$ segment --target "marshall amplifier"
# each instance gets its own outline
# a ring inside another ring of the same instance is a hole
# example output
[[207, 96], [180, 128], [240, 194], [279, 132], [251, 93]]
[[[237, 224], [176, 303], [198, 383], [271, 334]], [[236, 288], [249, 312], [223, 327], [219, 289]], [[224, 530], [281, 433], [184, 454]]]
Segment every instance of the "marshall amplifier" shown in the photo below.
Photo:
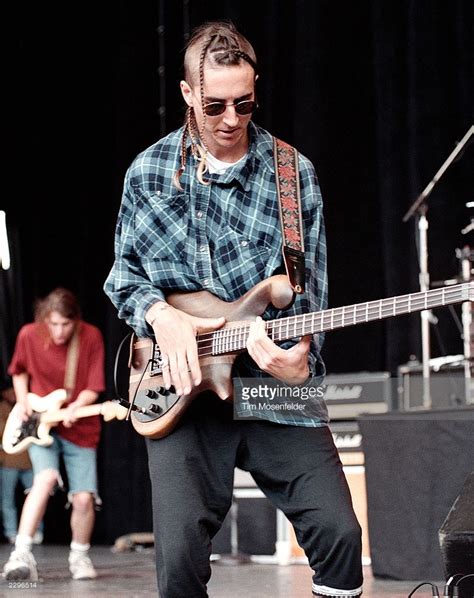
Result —
[[363, 564], [370, 564], [370, 553], [369, 538], [367, 520], [367, 503], [365, 477], [365, 463], [363, 445], [363, 441], [358, 422], [356, 420], [344, 421], [341, 420], [330, 423], [330, 427], [332, 434], [343, 468], [345, 476], [349, 486], [355, 512], [362, 529], [362, 558]]
[[330, 420], [352, 420], [364, 413], [376, 414], [387, 412], [391, 406], [391, 381], [389, 372], [359, 372], [353, 373], [327, 375], [324, 382], [326, 389], [324, 396], [328, 409]]
[[349, 421], [341, 421], [330, 422], [330, 427], [335, 444], [340, 456], [341, 461], [344, 466], [353, 465], [364, 465], [364, 457], [362, 443], [362, 438], [357, 421], [353, 420]]

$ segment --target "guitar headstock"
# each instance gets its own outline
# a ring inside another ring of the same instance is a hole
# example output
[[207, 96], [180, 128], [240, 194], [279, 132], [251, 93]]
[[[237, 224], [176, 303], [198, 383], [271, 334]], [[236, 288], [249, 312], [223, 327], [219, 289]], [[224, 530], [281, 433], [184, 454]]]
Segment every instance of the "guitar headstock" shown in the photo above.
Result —
[[109, 421], [113, 419], [124, 420], [127, 414], [127, 409], [115, 401], [107, 401], [101, 404], [101, 413], [105, 421]]

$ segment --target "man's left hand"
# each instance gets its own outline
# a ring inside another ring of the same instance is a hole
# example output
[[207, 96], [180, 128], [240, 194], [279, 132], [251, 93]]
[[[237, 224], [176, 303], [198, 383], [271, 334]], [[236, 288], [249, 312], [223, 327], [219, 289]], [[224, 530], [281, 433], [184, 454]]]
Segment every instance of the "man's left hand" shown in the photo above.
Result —
[[308, 355], [310, 347], [311, 336], [305, 336], [295, 345], [287, 350], [280, 348], [268, 337], [265, 327], [265, 323], [261, 317], [257, 317], [255, 322], [251, 322], [249, 336], [247, 342], [247, 348], [248, 352], [252, 358], [262, 370], [287, 384], [300, 384], [306, 381], [309, 376]]

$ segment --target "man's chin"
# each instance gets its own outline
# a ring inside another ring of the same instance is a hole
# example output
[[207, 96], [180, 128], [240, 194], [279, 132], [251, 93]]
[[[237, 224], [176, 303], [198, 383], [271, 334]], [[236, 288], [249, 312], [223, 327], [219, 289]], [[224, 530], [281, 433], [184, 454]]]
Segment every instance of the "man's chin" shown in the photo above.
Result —
[[231, 135], [222, 134], [215, 137], [215, 142], [216, 148], [221, 148], [226, 150], [230, 150], [238, 147], [242, 142], [242, 135], [238, 134], [239, 133], [235, 133]]

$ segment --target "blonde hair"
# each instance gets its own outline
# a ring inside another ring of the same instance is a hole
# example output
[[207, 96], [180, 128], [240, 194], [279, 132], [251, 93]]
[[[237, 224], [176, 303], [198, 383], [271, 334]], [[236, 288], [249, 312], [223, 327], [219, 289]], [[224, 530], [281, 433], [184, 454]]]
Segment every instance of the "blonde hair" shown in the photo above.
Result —
[[203, 132], [206, 116], [204, 109], [204, 64], [206, 60], [213, 66], [239, 65], [243, 60], [250, 64], [257, 75], [257, 68], [255, 51], [250, 43], [244, 36], [240, 34], [231, 22], [221, 21], [204, 23], [193, 31], [186, 47], [184, 62], [184, 75], [187, 82], [196, 83], [197, 75], [199, 79], [201, 104], [203, 108], [203, 123], [199, 132], [194, 112], [192, 106], [187, 108], [181, 142], [181, 155], [180, 166], [174, 175], [173, 182], [176, 187], [181, 190], [180, 178], [185, 169], [187, 160], [187, 144], [188, 136], [191, 140], [191, 153], [198, 160], [197, 177], [201, 184], [210, 184], [204, 178], [207, 168], [207, 147], [204, 139]]

